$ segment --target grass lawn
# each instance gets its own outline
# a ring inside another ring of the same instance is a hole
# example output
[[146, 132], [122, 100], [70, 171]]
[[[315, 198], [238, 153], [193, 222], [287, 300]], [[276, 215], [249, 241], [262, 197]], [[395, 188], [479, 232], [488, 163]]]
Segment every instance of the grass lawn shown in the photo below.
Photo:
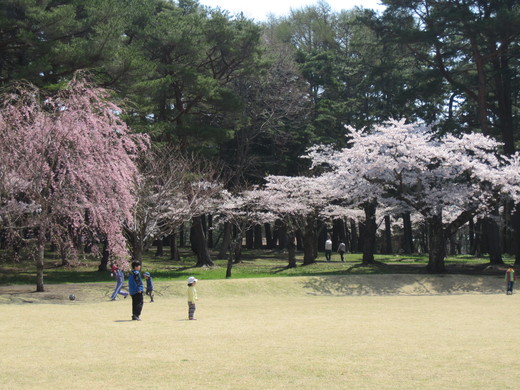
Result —
[[[242, 262], [233, 266], [232, 278], [254, 278], [295, 276], [379, 274], [424, 274], [428, 258], [424, 255], [401, 256], [397, 255], [376, 255], [377, 266], [367, 267], [361, 266], [362, 254], [356, 253], [347, 254], [345, 263], [340, 262], [339, 256], [334, 254], [330, 263], [325, 262], [324, 254], [320, 253], [315, 264], [288, 269], [287, 264], [286, 253], [276, 251], [255, 250], [243, 252]], [[188, 249], [182, 253], [182, 261], [178, 262], [169, 260], [168, 256], [158, 257], [153, 256], [153, 249], [144, 256], [142, 270], [151, 272], [154, 280], [182, 280], [191, 275], [207, 279], [225, 279], [226, 267], [226, 260], [216, 260], [216, 252], [212, 256], [216, 266], [211, 268], [195, 268], [196, 259]], [[55, 253], [47, 253], [44, 275], [44, 283], [48, 284], [67, 283], [92, 283], [112, 280], [108, 273], [98, 272], [99, 259], [88, 258], [73, 262], [72, 266], [66, 267], [59, 266], [60, 261]], [[0, 285], [13, 284], [35, 284], [35, 265], [33, 261], [26, 260], [18, 262], [6, 261], [0, 263]], [[476, 270], [480, 273], [490, 261], [485, 258], [479, 258], [468, 256], [454, 256], [446, 259], [446, 265], [449, 273], [470, 273]], [[298, 264], [302, 263], [303, 255], [298, 252], [297, 257]], [[505, 258], [506, 263], [512, 259]], [[502, 273], [501, 268], [497, 273]]]
[[[197, 321], [187, 321], [184, 281], [158, 281], [156, 301], [151, 305], [146, 298], [141, 322], [130, 321], [131, 304], [129, 299], [109, 302], [103, 292], [113, 287], [108, 283], [50, 286], [48, 295], [75, 291], [78, 301], [59, 300], [59, 304], [0, 304], [0, 330], [4, 350], [0, 375], [0, 389], [184, 389], [188, 388], [229, 389], [516, 389], [520, 380], [520, 371], [516, 369], [520, 342], [520, 317], [515, 309], [520, 303], [520, 295], [505, 296], [503, 282], [499, 277], [477, 277], [485, 294], [474, 292], [466, 293], [462, 286], [478, 284], [472, 275], [413, 276], [411, 281], [391, 275], [341, 275], [331, 276], [222, 280], [201, 280], [198, 287]], [[392, 283], [409, 294], [389, 294]], [[349, 286], [366, 286], [352, 295]], [[21, 293], [24, 287], [14, 286], [23, 296], [38, 295], [30, 292]], [[440, 283], [453, 289], [443, 294]], [[0, 295], [5, 295], [7, 287], [0, 287]]]

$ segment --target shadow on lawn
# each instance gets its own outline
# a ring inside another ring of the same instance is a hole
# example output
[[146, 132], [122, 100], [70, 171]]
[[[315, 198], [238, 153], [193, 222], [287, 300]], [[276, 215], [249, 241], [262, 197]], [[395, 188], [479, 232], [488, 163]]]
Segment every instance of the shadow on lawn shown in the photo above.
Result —
[[504, 293], [504, 284], [502, 276], [492, 275], [467, 275], [453, 274], [431, 275], [389, 274], [378, 274], [374, 275], [354, 275], [344, 276], [336, 275], [312, 277], [303, 283], [303, 287], [308, 290], [310, 295], [350, 295], [354, 296], [371, 295], [443, 295], [473, 293], [486, 294], [499, 294]]

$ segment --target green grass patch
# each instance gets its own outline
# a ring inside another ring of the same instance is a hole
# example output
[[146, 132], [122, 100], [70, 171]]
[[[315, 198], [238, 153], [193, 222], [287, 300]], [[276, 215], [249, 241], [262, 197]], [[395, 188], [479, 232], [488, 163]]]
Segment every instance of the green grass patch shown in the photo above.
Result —
[[[426, 272], [425, 268], [428, 262], [428, 255], [376, 255], [377, 264], [369, 266], [362, 266], [362, 253], [350, 253], [345, 256], [345, 262], [341, 262], [338, 254], [333, 254], [332, 262], [326, 262], [324, 254], [320, 253], [316, 263], [302, 267], [303, 253], [297, 253], [297, 268], [287, 268], [287, 254], [280, 251], [256, 250], [244, 250], [241, 262], [233, 265], [232, 278], [254, 278], [277, 277], [380, 274], [420, 274]], [[181, 253], [182, 260], [178, 262], [170, 260], [168, 256], [157, 257], [153, 256], [154, 251], [150, 250], [144, 257], [142, 271], [150, 272], [155, 280], [181, 280], [191, 276], [209, 280], [225, 278], [227, 260], [216, 260], [216, 252], [211, 255], [216, 266], [208, 268], [195, 267], [196, 259], [191, 251], [186, 250]], [[74, 261], [68, 266], [61, 266], [59, 256], [55, 253], [47, 252], [44, 274], [44, 283], [49, 284], [86, 283], [104, 282], [112, 280], [108, 272], [98, 272], [99, 258], [87, 257]], [[35, 263], [30, 260], [8, 261], [4, 253], [2, 264], [0, 262], [0, 284], [6, 285], [27, 284], [35, 284]], [[479, 267], [483, 269], [488, 263], [487, 259], [464, 255], [446, 258], [446, 266], [454, 272]], [[506, 258], [506, 262], [512, 259]]]

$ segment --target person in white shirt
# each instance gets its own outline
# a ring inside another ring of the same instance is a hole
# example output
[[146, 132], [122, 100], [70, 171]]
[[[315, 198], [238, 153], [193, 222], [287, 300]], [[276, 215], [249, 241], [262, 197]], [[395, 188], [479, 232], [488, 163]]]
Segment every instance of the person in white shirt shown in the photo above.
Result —
[[329, 236], [325, 243], [325, 253], [326, 261], [329, 262], [331, 261], [332, 247], [332, 241]]

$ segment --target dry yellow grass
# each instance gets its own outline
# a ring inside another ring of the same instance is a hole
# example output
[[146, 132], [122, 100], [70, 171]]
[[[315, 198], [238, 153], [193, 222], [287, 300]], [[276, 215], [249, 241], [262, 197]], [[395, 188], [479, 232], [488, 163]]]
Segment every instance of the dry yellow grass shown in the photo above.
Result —
[[520, 345], [520, 295], [490, 294], [424, 295], [340, 295], [337, 288], [327, 291], [339, 279], [290, 279], [200, 281], [199, 286], [198, 321], [185, 321], [187, 312], [183, 283], [159, 286], [163, 292], [153, 304], [145, 303], [141, 322], [129, 321], [131, 304], [129, 299], [114, 302], [87, 300], [57, 304], [0, 305], [0, 332], [2, 339], [1, 389], [268, 389], [515, 389], [519, 387], [518, 352]]

